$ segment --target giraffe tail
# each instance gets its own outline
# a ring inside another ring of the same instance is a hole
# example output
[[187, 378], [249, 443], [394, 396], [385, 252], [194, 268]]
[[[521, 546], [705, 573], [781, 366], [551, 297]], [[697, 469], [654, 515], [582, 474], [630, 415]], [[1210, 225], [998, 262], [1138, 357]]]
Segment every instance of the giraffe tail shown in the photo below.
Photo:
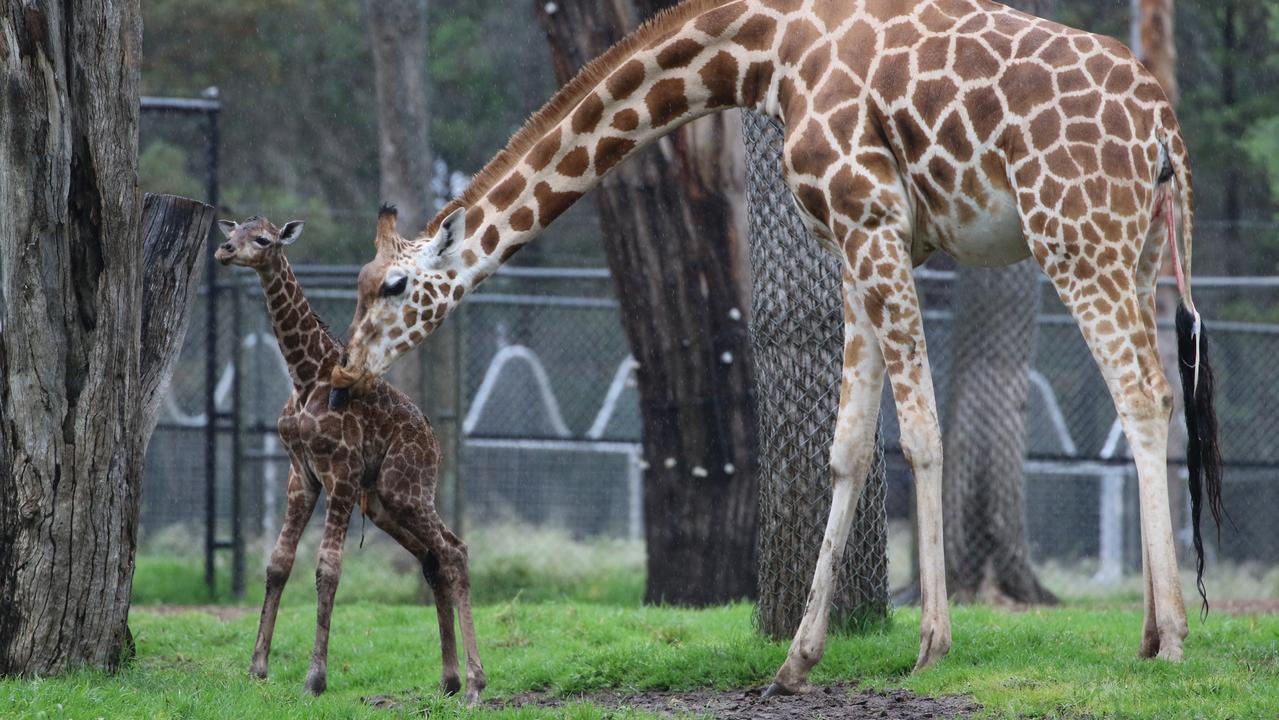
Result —
[[[1217, 418], [1214, 405], [1214, 377], [1208, 351], [1205, 326], [1191, 296], [1190, 281], [1193, 223], [1193, 192], [1184, 156], [1175, 160], [1166, 143], [1162, 148], [1162, 167], [1159, 178], [1165, 186], [1162, 190], [1164, 215], [1180, 297], [1176, 318], [1179, 369], [1187, 434], [1187, 462], [1193, 541], [1196, 557], [1196, 585], [1203, 601], [1201, 615], [1206, 617], [1209, 607], [1203, 577], [1205, 556], [1201, 527], [1202, 508], [1205, 495], [1219, 535], [1222, 519], [1225, 514], [1222, 493], [1223, 468]], [[1174, 211], [1174, 192], [1178, 195], [1182, 211], [1182, 239], [1185, 254], [1179, 256]]]

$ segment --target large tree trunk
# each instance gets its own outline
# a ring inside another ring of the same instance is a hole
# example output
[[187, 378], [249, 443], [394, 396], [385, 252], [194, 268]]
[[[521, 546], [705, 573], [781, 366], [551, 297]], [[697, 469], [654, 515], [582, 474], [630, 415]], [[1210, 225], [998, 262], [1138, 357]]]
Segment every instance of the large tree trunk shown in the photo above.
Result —
[[378, 151], [382, 200], [398, 206], [400, 227], [415, 232], [425, 226], [432, 213], [430, 186], [433, 171], [428, 137], [429, 123], [426, 94], [427, 46], [427, 0], [364, 0], [374, 64], [378, 119]]
[[950, 342], [953, 356], [944, 440], [944, 523], [948, 589], [958, 600], [995, 599], [1026, 603], [1052, 603], [1057, 599], [1040, 584], [1031, 565], [1025, 524], [1024, 465], [1026, 441], [1026, 414], [1030, 364], [1037, 336], [1038, 267], [1030, 260], [1004, 269], [961, 269]]
[[[141, 472], [147, 436], [177, 348], [142, 347], [142, 337], [179, 344], [180, 332], [163, 332], [156, 324], [182, 326], [166, 306], [189, 300], [189, 284], [176, 277], [200, 267], [189, 255], [200, 247], [158, 232], [149, 258], [165, 260], [172, 291], [145, 295], [136, 169], [141, 18], [137, 1], [28, 4], [5, 0], [0, 18], [0, 59], [6, 96], [0, 126], [0, 306], [0, 651], [0, 675], [49, 675], [80, 666], [115, 668], [131, 647], [126, 621], [130, 599]], [[202, 242], [213, 219], [209, 209], [198, 234]], [[151, 307], [144, 328], [143, 307], [149, 301]]]
[[[756, 595], [757, 443], [749, 338], [744, 310], [750, 306], [744, 256], [743, 153], [738, 116], [722, 114], [705, 119], [660, 141], [608, 177], [598, 195], [604, 242], [622, 306], [623, 321], [636, 361], [644, 434], [645, 477], [644, 504], [648, 562], [646, 602], [699, 606]], [[641, 18], [675, 2], [655, 0], [622, 1], [564, 0], [553, 3], [533, 2], [548, 34], [557, 75], [562, 82], [621, 37]]]
[[[426, 0], [364, 0], [374, 64], [378, 108], [380, 187], [383, 200], [398, 206], [400, 226], [415, 232], [424, 227], [434, 213], [430, 186], [434, 173], [429, 137], [429, 115], [426, 95], [428, 33]], [[434, 423], [441, 449], [441, 501], [452, 500], [454, 511], [445, 514], [460, 533], [458, 490], [459, 399], [456, 362], [459, 337], [456, 322], [450, 322], [431, 335], [420, 354], [392, 369], [391, 381], [408, 394]]]
[[[1032, 567], [1025, 524], [1024, 457], [1030, 364], [1037, 337], [1036, 316], [1039, 308], [1038, 267], [1029, 260], [1010, 267], [993, 269], [961, 268], [950, 339], [953, 359], [944, 440], [944, 518], [948, 589], [957, 599], [995, 598], [1028, 603], [1055, 603], [1057, 598], [1040, 583]], [[1051, 16], [1055, 0], [1007, 0], [1012, 7], [1041, 16]]]

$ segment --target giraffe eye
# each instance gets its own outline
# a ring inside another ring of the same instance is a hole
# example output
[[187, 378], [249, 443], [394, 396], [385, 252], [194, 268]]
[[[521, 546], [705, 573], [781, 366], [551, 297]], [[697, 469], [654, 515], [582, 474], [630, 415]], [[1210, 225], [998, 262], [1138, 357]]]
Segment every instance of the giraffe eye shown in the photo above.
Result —
[[408, 276], [401, 276], [384, 283], [380, 290], [380, 297], [395, 297], [403, 294], [406, 291]]
[[260, 247], [269, 247], [271, 243], [270, 239], [264, 236], [258, 236], [254, 238], [254, 243]]

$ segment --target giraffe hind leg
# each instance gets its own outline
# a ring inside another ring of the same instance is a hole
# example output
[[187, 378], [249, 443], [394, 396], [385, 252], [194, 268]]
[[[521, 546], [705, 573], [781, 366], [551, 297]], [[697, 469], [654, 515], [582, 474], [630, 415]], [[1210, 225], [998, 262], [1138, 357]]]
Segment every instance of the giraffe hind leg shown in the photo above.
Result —
[[[1104, 378], [1126, 436], [1138, 471], [1143, 569], [1148, 597], [1140, 653], [1168, 660], [1181, 660], [1187, 626], [1173, 535], [1167, 477], [1168, 426], [1173, 403], [1170, 384], [1164, 374], [1154, 339], [1156, 331], [1148, 286], [1153, 282], [1150, 269], [1123, 262], [1124, 253], [1098, 253], [1087, 267], [1087, 258], [1067, 253], [1059, 236], [1028, 232], [1032, 251], [1075, 319]], [[1137, 241], [1119, 236], [1105, 238], [1113, 247]]]
[[[487, 683], [486, 676], [479, 654], [470, 604], [466, 546], [444, 524], [433, 505], [416, 497], [384, 497], [388, 510], [396, 521], [428, 548], [438, 564], [433, 572], [439, 579], [439, 587], [433, 586], [439, 608], [441, 602], [451, 602], [451, 607], [456, 609], [466, 657], [467, 677], [466, 698], [468, 702], [477, 702]], [[453, 619], [451, 610], [447, 621], [449, 638], [452, 642]], [[442, 636], [445, 631], [446, 619], [441, 611], [440, 619]], [[456, 650], [453, 661], [456, 666]]]
[[418, 560], [425, 580], [434, 594], [441, 650], [441, 690], [446, 695], [454, 695], [461, 689], [461, 683], [458, 666], [452, 593], [439, 572], [439, 561], [417, 534], [400, 524], [385, 508], [380, 497], [375, 495], [369, 506], [371, 518], [378, 527], [382, 529]]

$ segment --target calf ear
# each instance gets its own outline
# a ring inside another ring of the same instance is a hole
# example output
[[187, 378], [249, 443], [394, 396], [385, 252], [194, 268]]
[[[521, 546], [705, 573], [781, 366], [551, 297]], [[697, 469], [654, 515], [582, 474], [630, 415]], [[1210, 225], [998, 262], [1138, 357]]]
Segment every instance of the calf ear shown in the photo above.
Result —
[[224, 235], [229, 238], [235, 230], [237, 226], [235, 222], [227, 220], [220, 220], [218, 223], [218, 227]]
[[292, 244], [297, 241], [304, 229], [304, 223], [301, 221], [293, 221], [286, 224], [281, 231], [279, 239], [279, 243], [286, 246]]

